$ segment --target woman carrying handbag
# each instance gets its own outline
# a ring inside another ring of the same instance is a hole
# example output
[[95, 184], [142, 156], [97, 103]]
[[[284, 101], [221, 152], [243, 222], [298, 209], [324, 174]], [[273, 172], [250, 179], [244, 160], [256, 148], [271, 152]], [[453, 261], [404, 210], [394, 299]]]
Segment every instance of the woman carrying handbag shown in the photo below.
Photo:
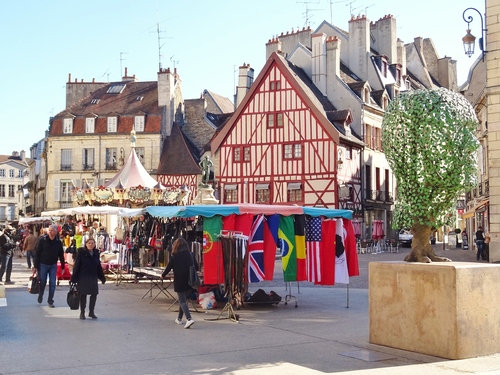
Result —
[[180, 306], [178, 316], [175, 320], [175, 324], [183, 324], [183, 315], [185, 315], [187, 320], [185, 324], [184, 328], [190, 328], [194, 323], [187, 304], [187, 296], [193, 289], [189, 284], [189, 269], [193, 264], [197, 271], [199, 270], [198, 264], [190, 252], [188, 244], [183, 238], [179, 238], [172, 244], [172, 253], [168, 264], [161, 276], [161, 279], [165, 278], [170, 271], [173, 270], [174, 276], [174, 291], [177, 293]]
[[77, 284], [77, 289], [80, 296], [80, 311], [81, 309], [80, 319], [86, 319], [85, 314], [87, 295], [90, 295], [89, 302], [89, 312], [88, 316], [93, 319], [98, 319], [94, 312], [98, 291], [98, 280], [101, 280], [102, 284], [104, 284], [106, 280], [101, 265], [99, 252], [96, 248], [96, 244], [94, 238], [88, 238], [85, 243], [85, 247], [79, 248], [75, 262], [71, 279], [71, 283]]

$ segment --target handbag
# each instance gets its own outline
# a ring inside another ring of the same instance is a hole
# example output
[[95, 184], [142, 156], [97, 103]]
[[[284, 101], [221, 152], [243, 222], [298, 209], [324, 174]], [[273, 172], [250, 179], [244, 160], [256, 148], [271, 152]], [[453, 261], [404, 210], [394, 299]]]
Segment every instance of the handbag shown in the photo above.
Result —
[[198, 276], [196, 268], [194, 264], [194, 261], [192, 253], [190, 253], [192, 261], [192, 265], [189, 268], [189, 275], [188, 284], [194, 289], [198, 289], [200, 286], [200, 280]]
[[30, 275], [28, 286], [28, 292], [32, 294], [39, 294], [40, 290], [40, 285], [38, 277], [36, 274], [36, 271], [34, 271], [32, 275], [31, 277]]
[[76, 284], [72, 283], [70, 283], [70, 290], [68, 291], [67, 298], [67, 303], [71, 310], [78, 310], [79, 308], [80, 302], [80, 298], [79, 294], [77, 290]]

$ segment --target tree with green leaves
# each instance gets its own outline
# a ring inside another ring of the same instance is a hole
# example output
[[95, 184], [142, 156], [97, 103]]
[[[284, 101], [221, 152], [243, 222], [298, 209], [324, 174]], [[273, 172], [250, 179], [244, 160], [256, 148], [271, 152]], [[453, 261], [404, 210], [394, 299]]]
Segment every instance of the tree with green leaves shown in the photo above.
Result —
[[387, 160], [396, 178], [397, 188], [393, 228], [411, 228], [413, 235], [411, 252], [406, 256], [405, 261], [414, 262], [450, 261], [450, 259], [436, 256], [429, 242], [432, 229], [444, 225], [454, 209], [460, 194], [474, 187], [477, 183], [477, 157], [478, 141], [475, 135], [478, 120], [471, 105], [462, 95], [443, 88], [403, 92], [392, 100], [385, 112], [382, 125], [382, 143]]

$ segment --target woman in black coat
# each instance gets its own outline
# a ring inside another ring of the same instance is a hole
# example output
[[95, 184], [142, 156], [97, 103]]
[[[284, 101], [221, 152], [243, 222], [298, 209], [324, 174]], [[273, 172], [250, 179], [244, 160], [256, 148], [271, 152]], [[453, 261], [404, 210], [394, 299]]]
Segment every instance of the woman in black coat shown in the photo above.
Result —
[[80, 295], [80, 308], [81, 310], [80, 319], [85, 319], [85, 312], [87, 295], [90, 295], [89, 304], [89, 316], [93, 319], [98, 319], [94, 312], [98, 291], [98, 278], [104, 284], [106, 280], [101, 265], [99, 252], [96, 248], [96, 244], [94, 238], [89, 238], [85, 243], [85, 247], [79, 248], [75, 262], [71, 279], [71, 282], [77, 284], [77, 289]]
[[177, 293], [180, 306], [178, 316], [174, 323], [183, 324], [182, 319], [184, 314], [186, 315], [187, 321], [184, 328], [188, 328], [195, 323], [191, 316], [187, 303], [187, 296], [192, 290], [192, 289], [188, 282], [189, 276], [189, 269], [191, 265], [195, 265], [197, 271], [199, 268], [197, 263], [189, 249], [188, 243], [184, 239], [180, 238], [173, 242], [171, 256], [168, 264], [161, 276], [162, 280], [173, 268], [174, 278], [174, 291]]

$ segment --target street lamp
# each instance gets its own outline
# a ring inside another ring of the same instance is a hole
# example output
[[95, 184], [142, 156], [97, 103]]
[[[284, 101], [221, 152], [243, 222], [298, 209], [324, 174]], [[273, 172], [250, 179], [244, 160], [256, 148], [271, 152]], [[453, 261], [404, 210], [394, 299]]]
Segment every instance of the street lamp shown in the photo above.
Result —
[[477, 12], [480, 18], [481, 22], [481, 38], [479, 38], [479, 47], [482, 52], [482, 58], [484, 62], [484, 55], [487, 51], [485, 49], [485, 42], [484, 38], [486, 29], [484, 28], [483, 17], [481, 13], [475, 8], [466, 8], [463, 13], [463, 18], [466, 23], [467, 21], [467, 33], [462, 39], [464, 47], [464, 51], [466, 55], [470, 57], [474, 54], [475, 44], [476, 37], [471, 34], [470, 25], [474, 18], [470, 15], [466, 18], [466, 13], [469, 11], [473, 11]]

